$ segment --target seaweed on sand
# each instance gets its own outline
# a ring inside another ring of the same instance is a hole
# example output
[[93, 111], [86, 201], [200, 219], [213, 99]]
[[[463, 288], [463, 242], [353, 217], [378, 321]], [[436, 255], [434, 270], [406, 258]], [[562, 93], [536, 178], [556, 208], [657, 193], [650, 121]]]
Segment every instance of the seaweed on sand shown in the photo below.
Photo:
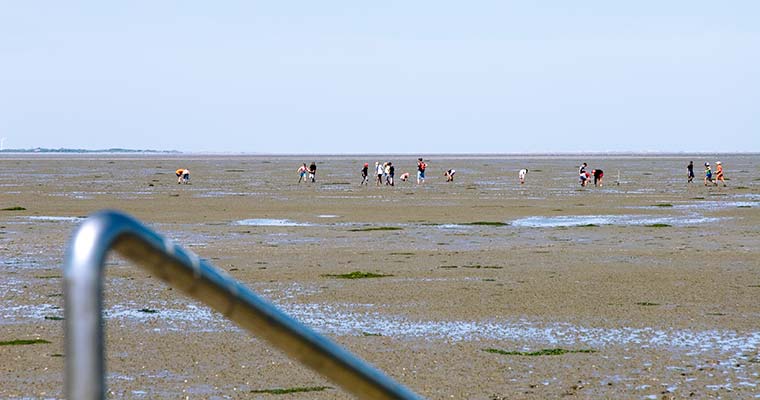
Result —
[[373, 227], [357, 228], [349, 229], [349, 231], [354, 232], [359, 232], [378, 231], [394, 231], [401, 230], [404, 228], [398, 227], [386, 226], [382, 226], [380, 227]]
[[357, 279], [374, 278], [389, 277], [394, 275], [386, 274], [381, 274], [369, 272], [353, 271], [353, 272], [342, 274], [325, 274], [321, 276], [340, 279]]
[[282, 388], [265, 389], [253, 390], [249, 393], [267, 394], [271, 394], [275, 395], [295, 393], [315, 392], [322, 391], [329, 389], [332, 389], [332, 387], [326, 386], [316, 386], [312, 387], [304, 387]]
[[493, 348], [486, 348], [481, 350], [490, 353], [505, 355], [526, 356], [551, 356], [567, 354], [578, 353], [595, 353], [597, 350], [589, 349], [571, 350], [559, 348], [543, 349], [536, 351], [531, 352], [513, 351], [509, 351]]
[[1, 341], [0, 342], [0, 346], [13, 346], [22, 345], [43, 344], [48, 344], [52, 342], [42, 339], [33, 339], [29, 340], [19, 339], [21, 340]]
[[509, 224], [504, 222], [494, 221], [474, 221], [476, 222], [472, 222], [464, 224], [464, 225], [483, 226], [508, 226]]

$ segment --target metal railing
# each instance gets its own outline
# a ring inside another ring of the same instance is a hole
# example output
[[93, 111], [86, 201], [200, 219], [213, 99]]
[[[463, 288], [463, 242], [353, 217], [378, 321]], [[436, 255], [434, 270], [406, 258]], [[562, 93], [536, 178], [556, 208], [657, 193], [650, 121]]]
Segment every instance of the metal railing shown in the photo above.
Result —
[[65, 332], [65, 352], [66, 356], [65, 389], [67, 398], [80, 400], [105, 398], [104, 324], [102, 314], [102, 295], [104, 262], [110, 249], [114, 249], [121, 255], [143, 267], [172, 286], [205, 303], [242, 327], [264, 339], [291, 357], [318, 372], [357, 397], [367, 399], [419, 399], [419, 396], [333, 342], [293, 319], [240, 283], [225, 275], [190, 251], [186, 251], [125, 214], [114, 211], [102, 211], [86, 219], [77, 229], [69, 244], [64, 266]]

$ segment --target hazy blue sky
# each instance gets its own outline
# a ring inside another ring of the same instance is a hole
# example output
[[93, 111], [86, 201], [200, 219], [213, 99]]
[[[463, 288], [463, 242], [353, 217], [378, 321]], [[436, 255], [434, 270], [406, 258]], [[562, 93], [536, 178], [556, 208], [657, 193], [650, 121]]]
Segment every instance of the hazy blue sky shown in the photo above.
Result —
[[543, 152], [548, 151], [760, 151], [760, 1], [639, 0], [635, 1], [387, 1], [239, 1], [148, 1], [2, 1], [0, 9], [0, 137], [6, 137], [5, 148], [56, 147], [95, 148], [119, 147], [224, 152], [329, 153]]

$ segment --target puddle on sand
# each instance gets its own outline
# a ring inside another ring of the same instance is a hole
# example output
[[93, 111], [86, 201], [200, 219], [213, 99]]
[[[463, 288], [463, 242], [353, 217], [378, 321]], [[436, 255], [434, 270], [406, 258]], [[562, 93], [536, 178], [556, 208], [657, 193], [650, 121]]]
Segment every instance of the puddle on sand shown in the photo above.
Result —
[[27, 323], [31, 321], [39, 321], [44, 320], [46, 316], [53, 316], [60, 317], [63, 315], [63, 311], [59, 306], [51, 304], [41, 304], [39, 305], [7, 305], [9, 306], [0, 305], [0, 326], [24, 323]]
[[670, 216], [636, 215], [581, 215], [579, 216], [559, 216], [553, 217], [535, 216], [518, 219], [511, 222], [511, 226], [520, 227], [542, 228], [569, 227], [589, 225], [644, 225], [657, 224], [680, 225], [690, 225], [716, 222], [722, 218], [714, 218], [695, 215], [674, 217]]
[[83, 218], [77, 217], [53, 216], [29, 216], [28, 219], [32, 221], [43, 222], [78, 222], [83, 220]]
[[[490, 321], [435, 321], [411, 320], [401, 316], [385, 315], [369, 311], [372, 305], [360, 304], [296, 304], [279, 302], [278, 307], [296, 319], [320, 332], [335, 335], [354, 335], [363, 332], [373, 332], [392, 337], [403, 338], [423, 338], [429, 340], [471, 341], [486, 340], [512, 340], [554, 346], [571, 346], [584, 345], [598, 347], [613, 345], [627, 346], [634, 345], [644, 348], [677, 348], [693, 354], [715, 351], [730, 353], [752, 351], [760, 345], [760, 331], [740, 333], [728, 330], [690, 330], [622, 327], [618, 328], [600, 328], [579, 326], [567, 323], [546, 323], [524, 320]], [[147, 305], [125, 304], [113, 306], [105, 312], [108, 319], [162, 322], [161, 329], [172, 330], [213, 331], [237, 329], [219, 314], [203, 306], [176, 303], [168, 305], [146, 304], [159, 312], [153, 313], [137, 311]], [[286, 296], [280, 299], [290, 299]]]
[[252, 226], [257, 226], [280, 227], [296, 227], [315, 226], [315, 224], [294, 221], [286, 219], [247, 219], [243, 220], [233, 221], [233, 225]]
[[743, 333], [718, 330], [701, 331], [647, 328], [598, 328], [578, 326], [565, 323], [553, 323], [545, 324], [523, 320], [498, 322], [491, 321], [414, 321], [396, 316], [387, 316], [374, 313], [358, 313], [341, 311], [330, 305], [312, 304], [283, 305], [285, 310], [298, 319], [318, 330], [340, 335], [355, 334], [364, 331], [374, 332], [393, 337], [423, 337], [429, 339], [442, 339], [458, 341], [469, 341], [489, 339], [498, 340], [515, 340], [552, 345], [565, 345], [569, 346], [581, 344], [595, 346], [636, 344], [641, 347], [672, 348], [683, 348], [697, 353], [716, 350], [725, 352], [750, 351], [760, 345], [760, 331]]

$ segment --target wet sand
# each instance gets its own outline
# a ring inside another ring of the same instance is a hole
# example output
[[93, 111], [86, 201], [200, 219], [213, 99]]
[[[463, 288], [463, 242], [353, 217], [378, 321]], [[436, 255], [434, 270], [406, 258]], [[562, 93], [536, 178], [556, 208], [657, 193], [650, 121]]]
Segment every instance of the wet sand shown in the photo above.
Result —
[[[63, 394], [63, 331], [60, 269], [66, 240], [82, 217], [104, 208], [122, 209], [206, 259], [318, 331], [324, 333], [422, 395], [432, 399], [575, 398], [756, 398], [760, 392], [760, 156], [722, 155], [718, 158], [661, 156], [529, 157], [431, 157], [425, 186], [399, 182], [395, 187], [359, 186], [361, 163], [391, 160], [398, 174], [415, 171], [415, 156], [328, 157], [3, 155], [0, 159], [0, 208], [23, 207], [27, 210], [0, 211], [0, 341], [41, 338], [52, 343], [0, 347], [0, 398], [61, 398]], [[108, 395], [113, 398], [350, 398], [333, 384], [294, 363], [202, 305], [184, 297], [123, 260], [113, 256], [106, 275]], [[729, 187], [703, 187], [700, 164], [723, 160]], [[581, 160], [605, 170], [604, 187], [579, 187], [575, 174]], [[319, 165], [317, 183], [296, 184], [298, 165], [314, 160]], [[250, 392], [258, 389], [330, 386], [324, 391], [279, 395]], [[381, 278], [348, 280], [326, 276], [356, 271], [393, 275]], [[483, 351], [530, 352], [554, 348], [583, 352], [536, 356], [505, 354]], [[192, 185], [177, 185], [174, 169], [190, 168]], [[696, 183], [686, 185], [685, 165], [695, 160]], [[444, 183], [443, 170], [457, 169], [455, 182]], [[518, 185], [517, 170], [529, 168], [526, 185]]]

